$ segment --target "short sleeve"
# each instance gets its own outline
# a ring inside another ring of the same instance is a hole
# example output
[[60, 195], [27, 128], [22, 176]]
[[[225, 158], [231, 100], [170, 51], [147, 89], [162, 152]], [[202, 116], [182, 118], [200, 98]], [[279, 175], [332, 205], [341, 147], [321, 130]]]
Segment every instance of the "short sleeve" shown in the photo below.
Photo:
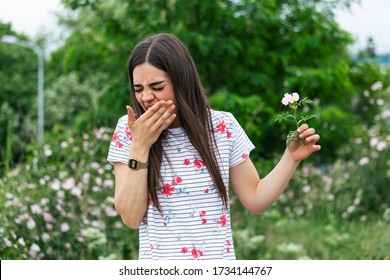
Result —
[[132, 140], [132, 136], [131, 132], [128, 127], [127, 120], [127, 114], [119, 119], [111, 140], [108, 153], [107, 160], [110, 164], [117, 162], [119, 162], [127, 164], [129, 157], [129, 152]]
[[231, 134], [232, 142], [231, 147], [230, 160], [229, 169], [241, 163], [249, 157], [250, 153], [255, 147], [241, 126], [232, 114], [229, 115], [232, 119], [233, 126], [233, 130]]

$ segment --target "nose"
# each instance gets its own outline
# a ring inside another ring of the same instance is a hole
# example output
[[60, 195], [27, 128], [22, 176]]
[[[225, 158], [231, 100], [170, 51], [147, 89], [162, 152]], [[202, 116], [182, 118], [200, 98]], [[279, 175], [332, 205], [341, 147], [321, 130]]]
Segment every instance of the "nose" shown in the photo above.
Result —
[[148, 103], [154, 100], [155, 97], [153, 92], [149, 89], [150, 90], [145, 90], [142, 94], [142, 100], [144, 103]]

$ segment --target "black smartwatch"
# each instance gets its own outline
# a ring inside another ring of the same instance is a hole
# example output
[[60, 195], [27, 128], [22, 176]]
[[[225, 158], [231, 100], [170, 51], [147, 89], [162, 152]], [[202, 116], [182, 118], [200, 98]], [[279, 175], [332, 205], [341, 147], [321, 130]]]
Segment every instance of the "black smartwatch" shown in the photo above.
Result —
[[148, 168], [148, 162], [144, 163], [139, 161], [135, 159], [129, 159], [128, 166], [131, 169], [137, 170], [141, 169], [145, 169]]

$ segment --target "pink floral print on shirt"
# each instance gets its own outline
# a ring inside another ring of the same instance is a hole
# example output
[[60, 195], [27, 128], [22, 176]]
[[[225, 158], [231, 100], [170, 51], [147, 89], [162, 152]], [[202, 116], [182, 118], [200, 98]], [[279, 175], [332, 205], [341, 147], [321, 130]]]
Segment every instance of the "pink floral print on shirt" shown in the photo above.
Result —
[[179, 177], [175, 177], [172, 181], [173, 186], [174, 185], [182, 183], [182, 178], [178, 176]]
[[184, 247], [183, 247], [181, 251], [184, 255], [185, 254], [188, 252], [188, 248]]
[[196, 159], [195, 161], [194, 159], [194, 165], [199, 169], [200, 169], [205, 166], [204, 161]]
[[207, 211], [203, 210], [201, 211], [200, 211], [199, 215], [201, 219], [202, 224], [207, 224], [207, 218], [204, 216], [206, 216], [206, 212]]
[[220, 133], [224, 133], [226, 129], [226, 123], [222, 120], [216, 127], [216, 131]]
[[132, 140], [132, 134], [128, 126], [126, 126], [123, 132], [124, 132], [124, 137], [123, 135], [121, 140], [121, 135], [120, 130], [116, 130], [113, 135], [111, 141], [115, 143], [116, 148], [121, 149], [124, 147], [123, 141], [124, 142], [128, 142]]
[[115, 131], [112, 138], [112, 142], [115, 142], [116, 147], [120, 149], [124, 146], [123, 145], [120, 140], [119, 133], [119, 131]]
[[115, 131], [112, 137], [112, 141], [117, 141], [119, 138], [119, 131]]
[[[204, 256], [204, 255], [203, 251], [202, 251], [198, 249], [194, 246], [194, 247], [191, 251], [191, 253], [194, 259], [198, 259], [203, 256]], [[187, 247], [184, 247], [181, 249], [181, 253], [185, 254], [189, 251]]]
[[227, 125], [224, 120], [221, 120], [218, 125], [216, 125], [215, 129], [217, 130], [215, 131], [221, 134], [227, 133], [226, 134], [226, 135], [228, 139], [232, 137], [232, 131], [230, 131], [227, 129]]
[[127, 126], [125, 129], [125, 133], [127, 138], [130, 139], [132, 138], [132, 134], [129, 128]]
[[227, 222], [227, 219], [226, 214], [222, 214], [220, 217], [219, 224], [223, 227], [225, 227]]
[[168, 196], [166, 197], [171, 196], [172, 196], [172, 192], [173, 192], [175, 188], [169, 184], [167, 183], [163, 185], [160, 189], [162, 194]]
[[193, 251], [191, 252], [193, 257], [195, 258], [193, 259], [197, 259], [203, 256], [204, 254], [202, 251], [195, 248], [191, 250]]

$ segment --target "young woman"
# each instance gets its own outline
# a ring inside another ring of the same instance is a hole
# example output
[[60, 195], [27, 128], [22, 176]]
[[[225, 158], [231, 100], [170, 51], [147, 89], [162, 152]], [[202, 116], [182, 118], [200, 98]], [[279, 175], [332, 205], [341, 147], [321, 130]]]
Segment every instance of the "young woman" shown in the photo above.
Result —
[[138, 44], [131, 53], [128, 66], [128, 71], [133, 107], [127, 106], [127, 115], [120, 118], [113, 136], [107, 160], [114, 165], [115, 179], [115, 206], [125, 224], [134, 229], [139, 228], [139, 259], [235, 259], [234, 247], [231, 228], [229, 198], [229, 184], [246, 209], [256, 214], [261, 214], [278, 198], [287, 185], [299, 162], [321, 148], [317, 143], [320, 137], [306, 123], [298, 129], [299, 138], [306, 140], [306, 145], [301, 145], [299, 141], [293, 142], [285, 151], [280, 161], [266, 177], [260, 179], [249, 155], [254, 146], [231, 113], [212, 110], [208, 104], [196, 67], [190, 54], [181, 41], [171, 34], [162, 33], [147, 38]]

